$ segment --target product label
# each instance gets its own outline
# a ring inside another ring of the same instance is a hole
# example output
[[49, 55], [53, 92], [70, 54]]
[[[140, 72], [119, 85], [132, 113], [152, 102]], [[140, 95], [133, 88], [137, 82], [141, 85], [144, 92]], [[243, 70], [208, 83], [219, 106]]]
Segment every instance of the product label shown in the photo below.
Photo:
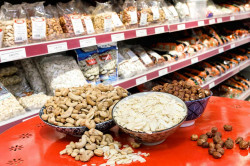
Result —
[[136, 37], [148, 36], [147, 35], [147, 30], [146, 29], [142, 29], [140, 30], [136, 30]]
[[10, 97], [11, 97], [11, 95], [5, 87], [1, 86], [1, 83], [0, 86], [0, 101], [1, 101]]
[[125, 39], [124, 33], [120, 33], [116, 34], [112, 34], [111, 37], [111, 38], [113, 42], [120, 41]]
[[167, 8], [168, 7], [164, 7], [162, 8], [164, 12], [166, 18], [169, 19], [172, 17]]
[[90, 16], [84, 16], [84, 21], [86, 28], [87, 34], [91, 34], [95, 33], [95, 32], [92, 21]]
[[27, 27], [26, 20], [24, 19], [14, 19], [14, 32], [15, 42], [22, 42], [27, 41]]
[[153, 20], [158, 20], [160, 16], [159, 12], [159, 8], [155, 6], [151, 8], [152, 14], [153, 12]]
[[91, 66], [97, 64], [97, 60], [95, 59], [90, 59], [86, 60], [86, 62], [87, 66]]
[[159, 27], [155, 28], [155, 34], [164, 33], [165, 32], [164, 27]]
[[111, 54], [106, 54], [108, 55], [101, 55], [100, 54], [99, 59], [102, 61], [112, 60], [112, 58]]
[[80, 47], [87, 47], [91, 46], [96, 45], [96, 38], [94, 37], [92, 38], [90, 38], [79, 40], [80, 44]]
[[141, 77], [137, 79], [136, 80], [136, 85], [139, 85], [144, 83], [147, 82], [147, 76], [142, 76], [144, 77]]
[[44, 17], [34, 18], [36, 17], [31, 17], [32, 23], [32, 38], [35, 39], [42, 39], [46, 37], [46, 21]]
[[147, 25], [147, 12], [143, 11], [141, 13], [140, 22], [140, 26], [144, 26]]
[[150, 57], [145, 53], [146, 54], [144, 54], [140, 56], [143, 62], [147, 65], [151, 63], [152, 63], [152, 61]]
[[175, 6], [169, 6], [168, 9], [170, 10], [174, 17], [178, 17], [178, 14], [175, 8], [173, 7]]
[[158, 59], [162, 57], [157, 53], [153, 51], [152, 52], [151, 50], [147, 52], [152, 56], [153, 56]]
[[116, 13], [112, 13], [112, 19], [114, 27], [119, 27], [123, 26], [123, 24], [120, 19]]
[[65, 51], [68, 50], [67, 43], [68, 42], [64, 42], [60, 43], [47, 45], [48, 53], [52, 53]]
[[134, 51], [133, 53], [130, 49], [128, 52], [127, 50], [127, 53], [131, 59], [133, 61], [139, 60], [138, 59], [138, 58], [134, 53]]
[[112, 16], [110, 15], [111, 16], [106, 16], [104, 19], [104, 32], [111, 32], [112, 30]]
[[26, 58], [26, 53], [25, 48], [18, 48], [20, 49], [15, 49], [4, 51], [0, 51], [0, 56], [1, 62], [13, 61], [14, 60]]
[[134, 11], [129, 11], [129, 14], [131, 18], [130, 24], [136, 24], [138, 22], [137, 19], [137, 11], [136, 10]]
[[165, 69], [159, 70], [158, 74], [160, 75], [158, 76], [162, 76], [168, 74], [168, 69], [166, 67]]
[[70, 16], [74, 31], [75, 35], [79, 35], [85, 32], [84, 31], [83, 25], [81, 20], [80, 15], [72, 15]]

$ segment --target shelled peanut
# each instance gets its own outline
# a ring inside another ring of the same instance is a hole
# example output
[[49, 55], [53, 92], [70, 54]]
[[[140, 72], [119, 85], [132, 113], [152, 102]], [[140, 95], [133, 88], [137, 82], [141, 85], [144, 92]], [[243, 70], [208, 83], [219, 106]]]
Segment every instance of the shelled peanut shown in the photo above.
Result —
[[73, 25], [71, 21], [70, 14], [66, 15], [66, 14], [64, 15], [59, 18], [62, 29], [64, 33], [74, 34], [74, 32]]
[[46, 21], [47, 21], [46, 28], [46, 35], [49, 40], [54, 40], [58, 38], [62, 37], [63, 33], [62, 29], [59, 22], [59, 19], [55, 18], [47, 18]]
[[96, 86], [89, 84], [82, 87], [68, 88], [59, 89], [55, 91], [55, 96], [48, 100], [46, 104], [45, 103], [45, 108], [43, 112], [42, 119], [52, 124], [59, 126], [74, 127], [81, 126], [85, 126], [89, 128], [95, 128], [96, 124], [99, 123], [110, 120], [112, 117], [111, 113], [113, 108], [115, 104], [123, 98], [128, 95], [128, 91], [120, 87], [114, 87], [110, 85], [106, 86], [102, 84]]

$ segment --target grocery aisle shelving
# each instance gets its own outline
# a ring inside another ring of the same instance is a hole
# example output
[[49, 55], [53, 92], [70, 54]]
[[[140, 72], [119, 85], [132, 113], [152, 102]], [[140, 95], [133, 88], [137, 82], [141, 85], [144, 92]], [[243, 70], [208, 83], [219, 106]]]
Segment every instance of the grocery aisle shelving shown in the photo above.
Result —
[[57, 40], [31, 44], [20, 46], [4, 48], [0, 49], [0, 63], [32, 57], [70, 50], [83, 47], [93, 46], [93, 45], [106, 43], [119, 41], [148, 36], [158, 34], [188, 29], [198, 27], [214, 24], [245, 19], [250, 17], [250, 12], [245, 13], [237, 14], [233, 15], [214, 18], [193, 21], [183, 22], [175, 24], [165, 25], [152, 26], [141, 28], [132, 29], [121, 31], [114, 32], [110, 33], [90, 35], [78, 37]]
[[250, 89], [248, 89], [248, 90], [241, 94], [237, 99], [242, 100], [243, 100], [247, 99], [250, 95]]

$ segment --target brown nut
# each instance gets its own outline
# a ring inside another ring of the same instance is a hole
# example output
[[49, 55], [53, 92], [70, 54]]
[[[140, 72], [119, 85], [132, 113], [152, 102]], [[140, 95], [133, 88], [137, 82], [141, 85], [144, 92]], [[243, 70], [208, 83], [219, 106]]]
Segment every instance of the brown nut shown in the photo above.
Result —
[[221, 140], [216, 144], [220, 144], [222, 148], [224, 146], [224, 142], [225, 141]]
[[221, 132], [217, 132], [216, 131], [215, 136], [219, 136], [221, 139], [222, 135]]
[[213, 154], [212, 154], [215, 159], [218, 159], [222, 157], [221, 153], [217, 152], [213, 152]]
[[203, 143], [207, 141], [204, 139], [198, 139], [197, 144], [198, 146], [202, 146]]
[[213, 136], [212, 132], [207, 132], [206, 134], [208, 138], [212, 138], [212, 134]]
[[238, 137], [235, 141], [236, 144], [239, 144], [242, 140], [243, 142], [243, 138], [242, 137]]
[[206, 134], [203, 134], [198, 138], [203, 139], [206, 141], [207, 141], [208, 137]]
[[226, 149], [232, 149], [234, 147], [234, 143], [230, 140], [226, 140], [224, 145]]
[[224, 155], [224, 149], [222, 148], [218, 148], [217, 151], [218, 152], [222, 155]]
[[209, 148], [213, 148], [214, 149], [215, 148], [215, 144], [212, 142], [209, 143]]
[[191, 140], [193, 141], [197, 141], [198, 139], [198, 135], [194, 134], [191, 136]]
[[131, 142], [131, 146], [134, 148], [138, 148], [142, 145], [139, 143], [135, 142]]
[[249, 146], [249, 142], [242, 140], [239, 144], [240, 149], [243, 149], [244, 150], [248, 148]]
[[223, 147], [219, 144], [216, 144], [215, 147], [215, 149], [219, 149]]
[[209, 147], [209, 143], [207, 142], [203, 142], [202, 144], [202, 148], [208, 148]]
[[95, 149], [94, 152], [95, 155], [101, 157], [105, 154], [104, 153], [102, 149]]
[[221, 137], [217, 136], [216, 136], [214, 138], [213, 136], [213, 141], [216, 145], [221, 139]]
[[208, 152], [211, 156], [213, 153], [214, 152], [216, 152], [216, 149], [212, 148], [210, 148], [209, 147]]
[[216, 127], [212, 127], [211, 131], [212, 133], [216, 133], [218, 130], [218, 128]]
[[232, 131], [232, 126], [230, 125], [224, 125], [224, 130], [227, 131]]

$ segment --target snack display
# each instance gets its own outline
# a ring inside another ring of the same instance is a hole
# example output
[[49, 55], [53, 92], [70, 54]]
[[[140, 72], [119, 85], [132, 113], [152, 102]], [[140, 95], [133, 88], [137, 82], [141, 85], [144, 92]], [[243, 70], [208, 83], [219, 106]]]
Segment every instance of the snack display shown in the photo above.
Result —
[[122, 19], [123, 23], [126, 27], [127, 29], [136, 28], [138, 27], [138, 23], [137, 8], [137, 2], [133, 0], [126, 0], [123, 5]]
[[44, 94], [40, 93], [38, 94], [34, 94], [30, 96], [21, 97], [18, 101], [19, 102], [21, 106], [27, 110], [38, 110], [43, 107], [46, 102], [48, 102], [46, 101], [50, 99], [50, 98], [51, 97]]

